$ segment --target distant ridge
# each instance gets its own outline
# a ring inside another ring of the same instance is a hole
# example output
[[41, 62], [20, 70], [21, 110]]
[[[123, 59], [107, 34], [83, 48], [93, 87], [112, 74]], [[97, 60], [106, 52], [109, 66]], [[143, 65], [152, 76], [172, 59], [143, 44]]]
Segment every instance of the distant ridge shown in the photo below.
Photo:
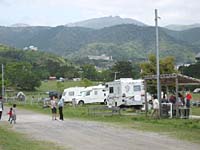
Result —
[[[64, 57], [81, 63], [86, 62], [85, 58], [89, 55], [100, 56], [104, 54], [107, 56], [112, 56], [113, 60], [126, 60], [135, 61], [139, 62], [147, 59], [149, 53], [155, 53], [155, 28], [150, 26], [141, 26], [130, 24], [123, 24], [99, 29], [95, 29], [80, 27], [68, 27], [64, 26], [50, 27], [31, 26], [31, 27], [0, 27], [0, 43], [23, 49], [24, 48], [32, 45], [38, 48], [38, 51], [42, 50], [44, 51], [51, 52]], [[175, 56], [177, 64], [185, 63], [189, 63], [195, 61], [196, 54], [200, 52], [200, 28], [195, 28], [188, 30], [182, 31], [178, 31], [168, 30], [164, 28], [159, 28], [160, 46], [160, 51], [161, 57], [166, 56]]]
[[17, 23], [10, 26], [11, 27], [29, 27], [30, 25], [23, 23]]
[[66, 24], [66, 26], [71, 27], [83, 27], [96, 29], [100, 29], [105, 27], [109, 27], [122, 24], [132, 24], [140, 26], [146, 26], [145, 24], [139, 21], [133, 19], [127, 18], [122, 18], [119, 16], [107, 16], [109, 17], [105, 17], [90, 19], [86, 20], [73, 23]]
[[172, 30], [179, 31], [187, 30], [190, 29], [200, 27], [200, 24], [198, 23], [194, 24], [188, 25], [180, 25], [174, 24], [165, 26], [165, 28]]

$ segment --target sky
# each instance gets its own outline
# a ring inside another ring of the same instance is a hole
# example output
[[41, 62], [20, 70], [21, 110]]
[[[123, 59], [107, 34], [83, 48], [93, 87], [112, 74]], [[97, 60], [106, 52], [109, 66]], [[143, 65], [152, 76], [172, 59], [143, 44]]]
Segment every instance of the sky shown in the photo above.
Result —
[[88, 19], [95, 18], [110, 16], [119, 16], [125, 18], [130, 18], [135, 19], [149, 25], [155, 25], [154, 21], [155, 15], [154, 13], [155, 9], [158, 9], [158, 13], [161, 18], [159, 21], [159, 26], [164, 26], [170, 24], [182, 24], [186, 25], [189, 24], [200, 23], [200, 0], [0, 0], [0, 26], [9, 26], [13, 24], [19, 23], [23, 23], [35, 26], [37, 25], [46, 26], [51, 26], [64, 25], [68, 23], [71, 23]]

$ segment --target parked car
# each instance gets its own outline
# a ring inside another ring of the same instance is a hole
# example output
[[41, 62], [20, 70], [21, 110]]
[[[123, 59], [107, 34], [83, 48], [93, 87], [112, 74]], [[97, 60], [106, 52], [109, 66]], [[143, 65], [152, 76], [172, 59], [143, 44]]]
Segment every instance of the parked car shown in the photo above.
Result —
[[194, 101], [193, 103], [192, 101], [192, 106], [195, 106], [200, 107], [200, 101]]
[[54, 96], [58, 98], [60, 94], [59, 92], [55, 91], [49, 91], [48, 93], [50, 98]]
[[197, 89], [194, 89], [193, 93], [200, 93], [200, 88], [195, 88]]

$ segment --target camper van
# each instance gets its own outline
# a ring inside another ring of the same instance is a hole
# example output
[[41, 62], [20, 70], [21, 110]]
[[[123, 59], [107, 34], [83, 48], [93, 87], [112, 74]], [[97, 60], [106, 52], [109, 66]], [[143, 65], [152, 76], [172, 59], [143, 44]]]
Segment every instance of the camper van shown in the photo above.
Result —
[[107, 87], [109, 94], [108, 92], [107, 105], [110, 107], [114, 106], [123, 107], [129, 107], [140, 108], [142, 107], [145, 100], [145, 98], [144, 83], [142, 79], [134, 80], [131, 78], [120, 78], [120, 79], [110, 82], [106, 83], [106, 87]]
[[86, 88], [82, 87], [69, 87], [71, 88], [64, 89], [64, 91], [62, 95], [62, 99], [64, 99], [64, 102], [68, 103], [66, 102], [72, 102], [72, 99], [76, 97], [81, 95], [81, 92]]
[[91, 103], [105, 103], [107, 102], [107, 98], [108, 92], [106, 90], [105, 86], [101, 85], [97, 85], [99, 86], [92, 86], [88, 87], [81, 91], [81, 96], [77, 96], [75, 99], [77, 104], [81, 105]]

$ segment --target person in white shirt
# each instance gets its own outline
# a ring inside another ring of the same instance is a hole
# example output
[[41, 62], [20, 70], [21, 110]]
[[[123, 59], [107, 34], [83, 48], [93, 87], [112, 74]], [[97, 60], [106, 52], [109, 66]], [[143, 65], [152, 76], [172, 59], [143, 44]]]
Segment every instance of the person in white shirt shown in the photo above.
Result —
[[1, 96], [0, 99], [0, 119], [1, 121], [1, 117], [3, 112], [3, 100]]
[[153, 98], [153, 111], [151, 115], [152, 118], [156, 118], [156, 119], [160, 118], [159, 115], [159, 102], [156, 95], [154, 95]]
[[57, 100], [55, 96], [52, 96], [52, 100], [50, 101], [51, 105], [52, 115], [52, 120], [58, 120], [56, 119], [57, 113]]

